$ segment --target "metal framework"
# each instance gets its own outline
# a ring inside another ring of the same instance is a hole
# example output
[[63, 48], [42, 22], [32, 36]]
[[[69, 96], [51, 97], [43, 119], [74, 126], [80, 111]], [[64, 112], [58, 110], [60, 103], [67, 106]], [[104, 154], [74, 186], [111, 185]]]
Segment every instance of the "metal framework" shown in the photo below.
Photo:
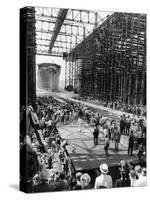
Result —
[[146, 14], [118, 13], [105, 13], [93, 11], [69, 9], [43, 8], [35, 7], [36, 37], [36, 54], [40, 55], [61, 57], [66, 60], [65, 69], [65, 88], [70, 87], [78, 91], [81, 96], [91, 96], [97, 99], [108, 100], [110, 101], [119, 100], [123, 103], [134, 104], [146, 104]]
[[[81, 96], [90, 96], [96, 99], [101, 99], [106, 101], [110, 101], [119, 100], [123, 103], [127, 104], [146, 104], [146, 14], [115, 13], [114, 13], [103, 23], [90, 35], [70, 52], [68, 56], [68, 61], [75, 64], [67, 64], [70, 66], [78, 65], [80, 73], [78, 75], [79, 84], [76, 84], [77, 81], [75, 76], [68, 75], [68, 83], [73, 85], [79, 92]], [[77, 70], [73, 67], [69, 71], [70, 74], [73, 74], [72, 70]], [[80, 59], [80, 65], [77, 64]]]
[[78, 44], [97, 27], [97, 25], [102, 23], [110, 12], [106, 13], [97, 12], [84, 10], [68, 9], [46, 8], [35, 7], [36, 13], [35, 12], [36, 27], [36, 54], [38, 55], [53, 56], [65, 57], [66, 59], [66, 55]]

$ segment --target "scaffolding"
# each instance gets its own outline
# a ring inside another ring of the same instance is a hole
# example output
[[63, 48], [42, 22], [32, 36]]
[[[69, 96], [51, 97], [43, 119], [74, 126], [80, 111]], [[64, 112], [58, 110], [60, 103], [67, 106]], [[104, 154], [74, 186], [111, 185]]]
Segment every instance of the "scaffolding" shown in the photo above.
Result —
[[[146, 14], [119, 13], [115, 12], [110, 16], [87, 37], [71, 51], [68, 55], [67, 60], [69, 64], [68, 77], [66, 82], [73, 85], [75, 89], [79, 91], [80, 96], [88, 96], [93, 97], [96, 99], [107, 101], [113, 101], [118, 100], [123, 103], [128, 104], [141, 104], [146, 105]], [[73, 69], [73, 65], [78, 66]], [[80, 60], [80, 64], [77, 64], [79, 60]], [[79, 81], [78, 85], [76, 83]]]
[[107, 101], [114, 101], [118, 100], [122, 103], [127, 104], [137, 104], [146, 105], [146, 14], [128, 13], [121, 13], [117, 12], [113, 13], [106, 13], [103, 16], [101, 11], [94, 11], [70, 9], [46, 8], [42, 8], [36, 7], [35, 9], [36, 55], [53, 56], [65, 58], [65, 88], [77, 91], [80, 96], [88, 97], [92, 97], [95, 99]]

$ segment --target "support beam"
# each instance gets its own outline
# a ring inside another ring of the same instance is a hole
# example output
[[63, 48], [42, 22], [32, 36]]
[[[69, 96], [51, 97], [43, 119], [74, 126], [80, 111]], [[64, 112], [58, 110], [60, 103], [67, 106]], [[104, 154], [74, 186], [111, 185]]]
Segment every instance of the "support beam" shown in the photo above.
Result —
[[[66, 47], [65, 47], [58, 45], [60, 46], [57, 45], [52, 46], [55, 48], [70, 49]], [[49, 45], [37, 43], [36, 45], [39, 46], [45, 47], [49, 47]]]
[[[60, 43], [64, 43], [76, 45], [75, 41], [74, 43], [72, 42], [62, 40], [58, 40], [55, 42]], [[46, 41], [50, 42], [51, 40], [50, 39], [42, 38], [36, 38], [37, 41], [40, 41], [38, 40], [42, 41]], [[76, 35], [76, 37], [77, 37], [77, 36]]]
[[54, 33], [53, 33], [51, 41], [49, 47], [49, 53], [51, 53], [53, 47], [57, 37], [62, 26], [67, 14], [68, 10], [69, 9], [60, 9], [58, 14], [58, 18], [55, 25], [54, 29]]

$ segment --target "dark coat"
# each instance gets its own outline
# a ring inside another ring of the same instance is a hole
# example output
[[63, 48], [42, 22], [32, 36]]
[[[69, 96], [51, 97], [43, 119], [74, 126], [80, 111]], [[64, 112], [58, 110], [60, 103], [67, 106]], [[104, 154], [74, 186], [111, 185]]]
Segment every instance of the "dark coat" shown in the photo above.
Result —
[[56, 183], [56, 191], [65, 191], [69, 190], [69, 185], [66, 181], [62, 180]]
[[39, 192], [49, 192], [56, 191], [56, 184], [53, 182], [49, 183], [43, 182], [45, 183], [42, 183], [33, 187], [33, 192], [36, 192], [34, 193]]
[[93, 136], [98, 137], [99, 133], [99, 129], [97, 128], [95, 128], [93, 134]]

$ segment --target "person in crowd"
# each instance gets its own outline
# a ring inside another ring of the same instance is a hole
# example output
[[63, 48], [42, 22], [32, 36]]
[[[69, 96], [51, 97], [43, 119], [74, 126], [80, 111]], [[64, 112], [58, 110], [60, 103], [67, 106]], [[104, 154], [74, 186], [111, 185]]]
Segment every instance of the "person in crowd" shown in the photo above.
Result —
[[147, 184], [147, 183], [146, 168], [141, 169], [143, 168], [139, 165], [135, 166], [135, 171], [138, 179], [137, 180], [134, 184], [133, 186], [136, 187], [142, 186], [146, 186]]
[[143, 117], [142, 130], [142, 134], [146, 134], [146, 131], [147, 121], [146, 117]]
[[60, 180], [60, 171], [57, 169], [53, 170], [55, 171], [54, 177], [54, 181], [57, 182]]
[[142, 169], [142, 174], [145, 178], [147, 175], [147, 171], [145, 167]]
[[101, 164], [99, 168], [100, 168], [101, 175], [96, 178], [95, 182], [94, 189], [105, 188], [111, 188], [112, 186], [112, 178], [109, 174], [108, 176], [108, 165], [104, 163], [102, 164]]
[[76, 124], [78, 116], [78, 114], [74, 109], [73, 112], [73, 117], [72, 115], [73, 119], [73, 123]]
[[125, 124], [124, 118], [125, 117], [121, 116], [120, 123], [120, 132], [122, 136], [124, 134]]
[[67, 124], [69, 120], [69, 116], [68, 113], [65, 113], [64, 120], [64, 125], [66, 125]]
[[75, 176], [76, 178], [76, 184], [73, 189], [76, 190], [81, 190], [82, 188], [80, 178], [81, 180], [82, 173], [81, 172], [77, 172]]
[[108, 153], [108, 151], [110, 143], [109, 137], [108, 134], [105, 136], [104, 148], [106, 156], [110, 155]]
[[65, 115], [64, 111], [61, 111], [60, 120], [61, 118], [61, 124], [64, 125], [65, 119]]
[[130, 170], [129, 176], [130, 182], [130, 186], [133, 187], [134, 186], [136, 181], [137, 181], [137, 178], [135, 170]]
[[106, 126], [105, 128], [105, 125], [102, 127], [104, 136], [108, 135], [109, 140], [110, 139], [109, 134], [109, 130]]
[[99, 125], [96, 125], [96, 126], [93, 133], [94, 139], [94, 144], [95, 146], [98, 145], [98, 141], [99, 131]]
[[79, 131], [82, 132], [82, 121], [80, 117], [78, 120], [79, 127]]
[[80, 178], [80, 179], [82, 190], [87, 189], [91, 189], [90, 185], [91, 179], [91, 178], [88, 173], [84, 173]]
[[133, 153], [134, 141], [134, 134], [132, 130], [131, 131], [129, 136], [128, 149], [128, 155], [131, 155], [132, 157]]
[[113, 139], [115, 144], [115, 151], [116, 151], [120, 150], [118, 148], [120, 140], [120, 134], [118, 126], [115, 126], [114, 129], [114, 135]]
[[141, 162], [143, 157], [146, 153], [146, 149], [144, 148], [146, 148], [144, 144], [142, 143], [140, 143], [138, 147], [137, 155], [139, 160], [139, 162]]
[[34, 192], [48, 192], [52, 191], [51, 192], [56, 190], [56, 185], [54, 184], [49, 183], [49, 179], [51, 178], [50, 171], [46, 169], [43, 169], [40, 174], [39, 176], [40, 178], [40, 182], [39, 184], [34, 186], [33, 189]]
[[109, 120], [106, 120], [106, 126], [108, 130], [108, 134], [110, 141], [111, 139], [111, 120], [107, 119]]
[[126, 119], [125, 127], [125, 131], [126, 135], [129, 135], [130, 128], [131, 124], [130, 119], [130, 115], [128, 115], [128, 117]]
[[117, 180], [116, 181], [116, 187], [129, 187], [130, 185], [130, 180], [129, 175], [127, 171], [128, 170], [122, 170], [121, 173], [121, 178]]
[[70, 189], [69, 186], [69, 185], [65, 177], [65, 173], [66, 172], [62, 171], [60, 173], [59, 179], [60, 178], [58, 182], [57, 180], [56, 187], [56, 191], [66, 191]]
[[129, 175], [130, 170], [134, 169], [133, 168], [133, 166], [130, 162], [123, 160], [122, 159], [119, 163], [120, 167], [119, 166], [120, 175], [120, 179], [122, 175], [124, 172], [127, 176], [127, 173]]
[[111, 133], [111, 141], [114, 142], [114, 130], [116, 125], [116, 121], [114, 120], [112, 120], [111, 123], [111, 131], [110, 129]]
[[93, 113], [90, 117], [90, 124], [89, 122], [90, 126], [94, 126], [95, 124], [95, 120], [94, 115]]

